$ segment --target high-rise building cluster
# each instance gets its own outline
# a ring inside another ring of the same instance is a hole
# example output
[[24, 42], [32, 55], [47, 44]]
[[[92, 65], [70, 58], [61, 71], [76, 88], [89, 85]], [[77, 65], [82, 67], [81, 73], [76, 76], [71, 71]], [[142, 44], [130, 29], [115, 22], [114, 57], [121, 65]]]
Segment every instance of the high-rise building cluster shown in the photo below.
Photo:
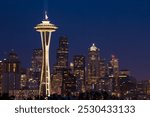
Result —
[[[114, 55], [111, 56], [110, 60], [107, 60], [102, 57], [100, 49], [95, 45], [97, 44], [92, 44], [87, 50], [89, 55], [83, 55], [79, 53], [78, 55], [74, 55], [72, 60], [70, 62], [69, 55], [69, 41], [67, 37], [63, 36], [59, 40], [59, 44], [56, 53], [56, 62], [51, 68], [51, 72], [50, 76], [51, 80], [50, 84], [51, 88], [50, 93], [52, 95], [58, 95], [66, 97], [73, 96], [77, 97], [81, 94], [85, 94], [89, 92], [106, 92], [108, 95], [116, 97], [119, 99], [150, 99], [150, 80], [138, 81], [132, 76], [129, 70], [125, 69], [121, 71], [119, 64], [119, 59]], [[34, 49], [32, 53], [31, 62], [31, 66], [28, 68], [22, 68], [20, 60], [18, 56], [14, 50], [11, 50], [6, 58], [0, 61], [0, 97], [9, 97], [13, 99], [36, 99], [39, 95], [39, 90], [42, 67], [42, 59], [43, 53], [42, 49]]]

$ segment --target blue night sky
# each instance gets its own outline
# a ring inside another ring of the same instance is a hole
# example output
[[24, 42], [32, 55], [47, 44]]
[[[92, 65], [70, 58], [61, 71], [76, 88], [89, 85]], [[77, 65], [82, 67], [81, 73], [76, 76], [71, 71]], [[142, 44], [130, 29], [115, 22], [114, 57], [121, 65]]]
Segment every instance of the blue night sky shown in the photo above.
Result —
[[115, 54], [119, 58], [120, 64], [121, 69], [127, 69], [131, 70], [132, 74], [138, 79], [150, 79], [150, 0], [1, 0], [0, 5], [0, 58], [2, 59], [8, 51], [9, 52], [12, 48], [16, 51], [20, 58], [23, 66], [29, 66], [33, 48], [41, 48], [41, 42], [39, 33], [36, 32], [33, 27], [40, 23], [44, 16], [44, 10], [48, 10], [49, 19], [60, 28], [52, 35], [51, 48], [50, 52], [52, 65], [55, 63], [56, 53], [56, 49], [58, 46], [58, 38], [62, 35], [66, 35], [69, 39], [69, 43], [70, 59], [71, 61], [74, 54], [82, 54], [87, 55], [88, 49], [94, 42], [99, 49], [100, 47], [100, 53], [103, 58], [110, 59], [111, 54]]

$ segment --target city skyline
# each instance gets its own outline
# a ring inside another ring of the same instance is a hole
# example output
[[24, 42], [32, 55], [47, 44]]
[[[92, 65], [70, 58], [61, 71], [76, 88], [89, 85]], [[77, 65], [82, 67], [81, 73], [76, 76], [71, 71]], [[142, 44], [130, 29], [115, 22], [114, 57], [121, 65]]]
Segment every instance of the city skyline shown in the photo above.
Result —
[[[136, 99], [149, 99], [150, 93], [150, 80], [146, 80], [138, 81], [132, 76], [129, 70], [119, 70], [119, 63], [118, 58], [113, 55], [112, 56], [110, 61], [107, 61], [100, 56], [99, 51], [99, 47], [98, 49], [94, 43], [88, 50], [88, 54], [87, 63], [84, 55], [74, 55], [73, 59], [73, 63], [69, 65], [68, 62], [68, 50], [69, 52], [68, 45], [68, 39], [65, 37], [59, 37], [59, 45], [57, 50], [56, 63], [53, 67], [53, 71], [51, 75], [51, 96], [49, 96], [49, 99], [89, 99], [97, 99], [103, 100], [108, 99], [131, 99], [129, 100]], [[42, 71], [42, 62], [43, 54], [42, 56], [43, 50], [41, 49], [34, 49], [32, 55], [32, 59], [30, 67], [26, 69], [22, 68], [20, 62], [19, 58], [16, 52], [13, 50], [8, 54], [7, 58], [0, 62], [0, 99], [44, 99], [45, 95], [39, 95], [40, 87], [41, 82], [40, 79]]]
[[[58, 37], [62, 35], [66, 35], [69, 39], [70, 45], [70, 57], [76, 54], [82, 54], [87, 55], [88, 49], [92, 43], [96, 43], [97, 47], [101, 49], [100, 50], [101, 55], [107, 59], [110, 58], [111, 54], [114, 54], [118, 57], [121, 64], [121, 68], [125, 69], [129, 69], [136, 78], [140, 80], [145, 79], [150, 79], [149, 68], [149, 61], [150, 55], [147, 55], [150, 49], [149, 44], [150, 21], [149, 23], [150, 16], [149, 12], [150, 10], [148, 6], [149, 2], [141, 1], [128, 1], [124, 2], [114, 1], [115, 2], [109, 1], [109, 3], [96, 1], [92, 2], [86, 1], [86, 3], [77, 1], [74, 5], [70, 2], [65, 2], [59, 1], [59, 3], [52, 1], [48, 4], [49, 8], [48, 12], [51, 20], [55, 23], [57, 23], [60, 28], [53, 37], [51, 48], [53, 48], [51, 52], [56, 51], [58, 41]], [[33, 28], [35, 24], [42, 20], [43, 12], [43, 2], [41, 1], [37, 2], [37, 4], [34, 4], [35, 1], [23, 1], [26, 7], [22, 7], [22, 2], [17, 0], [11, 1], [5, 1], [2, 2], [0, 10], [1, 14], [1, 20], [0, 24], [3, 28], [0, 31], [2, 43], [0, 45], [0, 58], [2, 59], [4, 55], [5, 51], [8, 52], [12, 49], [16, 50], [24, 66], [29, 66], [31, 58], [32, 48], [41, 48], [40, 42], [39, 35], [35, 33]], [[52, 63], [55, 63], [55, 59], [56, 55], [51, 58]], [[79, 42], [82, 46], [78, 46]], [[90, 30], [87, 29], [90, 27]], [[69, 59], [72, 60], [72, 58]]]

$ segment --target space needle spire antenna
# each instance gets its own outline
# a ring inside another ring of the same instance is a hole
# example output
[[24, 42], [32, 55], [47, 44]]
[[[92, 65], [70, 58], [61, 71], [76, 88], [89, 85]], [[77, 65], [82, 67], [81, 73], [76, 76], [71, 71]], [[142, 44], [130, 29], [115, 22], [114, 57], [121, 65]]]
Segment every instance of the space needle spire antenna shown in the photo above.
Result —
[[46, 12], [45, 10], [45, 20], [48, 20], [47, 10]]

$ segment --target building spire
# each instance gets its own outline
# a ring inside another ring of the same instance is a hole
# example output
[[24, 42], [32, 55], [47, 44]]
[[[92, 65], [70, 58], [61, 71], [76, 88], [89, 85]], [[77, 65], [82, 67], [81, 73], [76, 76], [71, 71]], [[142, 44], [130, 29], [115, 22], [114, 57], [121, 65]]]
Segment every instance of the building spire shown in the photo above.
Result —
[[48, 20], [47, 10], [46, 12], [45, 10], [45, 20]]
[[98, 48], [94, 45], [96, 44], [94, 42], [90, 48], [90, 51], [97, 51]]

